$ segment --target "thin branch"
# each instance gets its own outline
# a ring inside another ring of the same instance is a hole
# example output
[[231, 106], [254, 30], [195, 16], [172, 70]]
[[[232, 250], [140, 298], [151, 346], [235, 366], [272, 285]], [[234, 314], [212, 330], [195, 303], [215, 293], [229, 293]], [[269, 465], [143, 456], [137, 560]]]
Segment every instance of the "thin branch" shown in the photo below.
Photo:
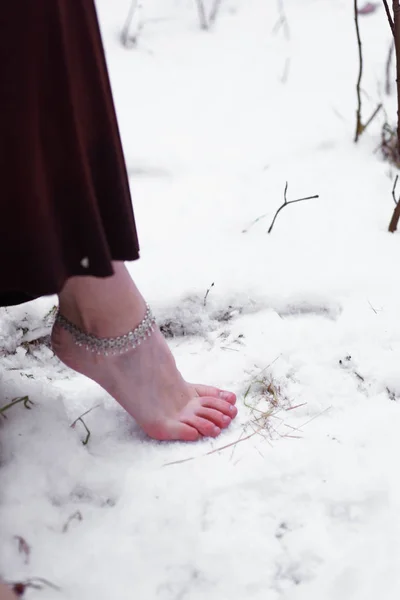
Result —
[[391, 95], [391, 79], [390, 72], [394, 49], [394, 43], [395, 42], [391, 41], [388, 54], [386, 65], [386, 74], [385, 91], [387, 95]]
[[389, 7], [387, 3], [387, 0], [383, 0], [383, 2], [388, 20], [393, 36], [395, 36], [395, 32], [394, 23]]
[[132, 0], [128, 13], [126, 20], [121, 33], [121, 40], [124, 46], [127, 47], [129, 46], [129, 41], [130, 41], [134, 44], [136, 40], [132, 39], [130, 40], [129, 33], [133, 18], [137, 8], [138, 0]]
[[208, 22], [209, 26], [213, 25], [215, 22], [218, 15], [219, 10], [222, 3], [222, 0], [214, 0], [214, 3], [209, 16]]
[[364, 132], [377, 115], [383, 107], [383, 105], [381, 104], [379, 104], [371, 116], [362, 128], [362, 132]]
[[290, 30], [286, 14], [283, 0], [278, 0], [278, 9], [281, 15], [282, 19], [282, 23], [284, 30], [285, 36], [288, 42], [290, 39]]
[[214, 284], [215, 286], [214, 281], [207, 290], [205, 296], [204, 295], [204, 299], [203, 303], [205, 307], [206, 306], [207, 298], [211, 290], [214, 286]]
[[361, 39], [358, 18], [358, 0], [354, 0], [354, 16], [358, 48], [359, 66], [359, 70], [357, 82], [356, 86], [357, 100], [356, 125], [356, 130], [355, 135], [354, 142], [357, 142], [363, 130], [361, 118], [362, 101], [361, 100], [361, 89], [360, 89], [363, 72], [363, 59]]
[[311, 197], [306, 197], [290, 201], [287, 201], [287, 196], [288, 182], [286, 182], [284, 193], [284, 203], [280, 206], [276, 212], [271, 224], [268, 230], [268, 234], [270, 234], [271, 233], [274, 226], [276, 220], [280, 212], [281, 212], [283, 208], [291, 204], [319, 198], [319, 195], [309, 196]]
[[395, 208], [388, 228], [389, 232], [393, 233], [397, 230], [397, 226], [400, 218], [400, 201], [396, 199], [396, 195], [395, 195], [397, 183], [398, 181], [398, 176], [396, 176], [394, 184], [392, 191], [392, 197], [395, 203]]
[[397, 174], [394, 181], [394, 183], [392, 191], [392, 197], [396, 206], [398, 205], [398, 200], [396, 200], [396, 196], [395, 194], [399, 176]]
[[200, 24], [201, 28], [205, 30], [209, 29], [209, 24], [207, 18], [205, 8], [203, 2], [203, 0], [196, 0]]

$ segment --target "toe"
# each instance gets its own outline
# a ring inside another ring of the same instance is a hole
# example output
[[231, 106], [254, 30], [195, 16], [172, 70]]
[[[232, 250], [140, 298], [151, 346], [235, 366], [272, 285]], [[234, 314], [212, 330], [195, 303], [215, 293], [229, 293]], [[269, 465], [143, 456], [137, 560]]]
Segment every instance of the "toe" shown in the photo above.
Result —
[[187, 441], [195, 441], [202, 437], [197, 428], [189, 424], [173, 420], [169, 420], [164, 423], [148, 428], [144, 428], [147, 434], [151, 437], [160, 441], [170, 441], [174, 440]]
[[215, 410], [219, 411], [225, 415], [229, 416], [230, 418], [234, 418], [237, 414], [237, 408], [231, 403], [221, 399], [212, 397], [206, 397], [201, 399], [201, 404], [203, 407], [215, 409]]
[[187, 419], [186, 424], [190, 426], [195, 428], [201, 435], [208, 437], [215, 437], [219, 435], [221, 431], [221, 429], [209, 420], [200, 416], [194, 415]]
[[196, 412], [196, 415], [204, 418], [210, 421], [222, 429], [228, 427], [231, 422], [231, 418], [217, 410], [200, 406]]
[[200, 384], [193, 386], [200, 397], [209, 396], [209, 397], [220, 398], [232, 404], [236, 403], [236, 395], [232, 392], [226, 391], [212, 386], [208, 386]]

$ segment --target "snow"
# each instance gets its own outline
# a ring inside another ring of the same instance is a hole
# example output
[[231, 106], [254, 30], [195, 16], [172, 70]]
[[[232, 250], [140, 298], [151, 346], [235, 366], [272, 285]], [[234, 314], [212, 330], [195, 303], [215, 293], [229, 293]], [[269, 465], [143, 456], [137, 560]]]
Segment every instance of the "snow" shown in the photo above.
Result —
[[[371, 600], [382, 594], [388, 600], [399, 598], [400, 481], [396, 475], [400, 450], [400, 338], [398, 262], [400, 235], [386, 232], [394, 206], [391, 196], [395, 170], [376, 153], [384, 116], [382, 112], [354, 146], [357, 52], [351, 3], [346, 0], [284, 0], [289, 32], [273, 30], [279, 18], [279, 2], [224, 0], [213, 31], [200, 31], [194, 2], [190, 0], [147, 0], [143, 8], [144, 25], [136, 48], [124, 49], [119, 38], [130, 0], [97, 0], [139, 229], [142, 259], [129, 268], [165, 329], [179, 335], [168, 339], [185, 378], [235, 390], [240, 410], [237, 421], [217, 439], [191, 444], [152, 442], [98, 387], [62, 367], [45, 344], [55, 298], [44, 298], [30, 304], [1, 310], [0, 333], [1, 406], [26, 394], [35, 403], [28, 412], [22, 403], [9, 409], [0, 429], [0, 576], [11, 582], [42, 576], [61, 589], [27, 589], [26, 599], [105, 599], [216, 600], [320, 600]], [[360, 17], [365, 59], [363, 122], [382, 100], [389, 119], [395, 120], [395, 99], [384, 95], [385, 63], [391, 35], [381, 6], [374, 13]], [[263, 430], [244, 441], [254, 430], [254, 414], [244, 403], [268, 410], [257, 381], [264, 377], [280, 398]], [[288, 181], [288, 200], [319, 194], [319, 198], [289, 206], [281, 212], [270, 235], [266, 234]], [[91, 408], [84, 420], [92, 434], [87, 445], [83, 423], [70, 424]], [[29, 545], [29, 553], [19, 551], [18, 535]]]

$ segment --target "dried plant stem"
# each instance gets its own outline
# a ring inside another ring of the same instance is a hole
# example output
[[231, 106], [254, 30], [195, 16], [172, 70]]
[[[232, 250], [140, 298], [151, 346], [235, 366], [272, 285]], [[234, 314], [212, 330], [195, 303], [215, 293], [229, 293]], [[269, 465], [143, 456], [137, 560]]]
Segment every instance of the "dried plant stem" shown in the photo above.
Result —
[[85, 422], [84, 423], [83, 417], [85, 416], [95, 409], [99, 407], [99, 405], [96, 405], [86, 411], [76, 419], [75, 420], [69, 427], [74, 428], [77, 422], [81, 422], [85, 429], [87, 434], [85, 440], [81, 441], [83, 445], [87, 445], [89, 441], [91, 434], [91, 433]]
[[16, 404], [23, 403], [26, 409], [30, 410], [32, 406], [29, 406], [29, 404], [33, 405], [33, 403], [29, 398], [29, 396], [26, 396], [22, 397], [13, 399], [10, 403], [0, 408], [0, 415], [6, 418], [5, 412]]

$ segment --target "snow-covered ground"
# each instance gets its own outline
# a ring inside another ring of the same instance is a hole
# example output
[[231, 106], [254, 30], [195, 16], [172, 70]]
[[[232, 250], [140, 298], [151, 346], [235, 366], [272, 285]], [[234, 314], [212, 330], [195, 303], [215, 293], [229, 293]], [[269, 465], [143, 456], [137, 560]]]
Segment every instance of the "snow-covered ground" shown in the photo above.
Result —
[[[130, 0], [97, 0], [132, 189], [143, 258], [129, 268], [167, 332], [177, 334], [168, 340], [186, 379], [221, 385], [238, 393], [239, 418], [219, 439], [192, 444], [151, 442], [98, 387], [61, 367], [41, 338], [48, 333], [53, 297], [0, 312], [1, 405], [26, 394], [35, 403], [28, 412], [22, 403], [9, 409], [0, 429], [0, 575], [11, 582], [42, 576], [61, 589], [27, 590], [26, 599], [127, 600], [134, 598], [169, 600], [355, 600], [400, 598], [400, 479], [397, 472], [400, 452], [400, 236], [386, 231], [394, 206], [391, 193], [395, 171], [374, 152], [379, 143], [383, 113], [372, 123], [358, 145], [354, 145], [357, 52], [351, 0], [284, 0], [288, 28], [278, 25], [280, 3], [273, 0], [222, 0], [219, 17], [212, 32], [199, 30], [194, 0], [146, 0], [138, 46], [128, 51], [119, 38]], [[360, 18], [364, 47], [364, 122], [381, 100], [391, 121], [395, 119], [395, 100], [384, 95], [385, 65], [390, 36], [383, 8]], [[317, 194], [319, 198], [287, 207], [280, 213], [270, 236], [266, 232], [281, 202], [287, 180], [289, 200]], [[85, 446], [86, 428], [75, 418], [94, 407], [83, 419], [92, 434]]]

